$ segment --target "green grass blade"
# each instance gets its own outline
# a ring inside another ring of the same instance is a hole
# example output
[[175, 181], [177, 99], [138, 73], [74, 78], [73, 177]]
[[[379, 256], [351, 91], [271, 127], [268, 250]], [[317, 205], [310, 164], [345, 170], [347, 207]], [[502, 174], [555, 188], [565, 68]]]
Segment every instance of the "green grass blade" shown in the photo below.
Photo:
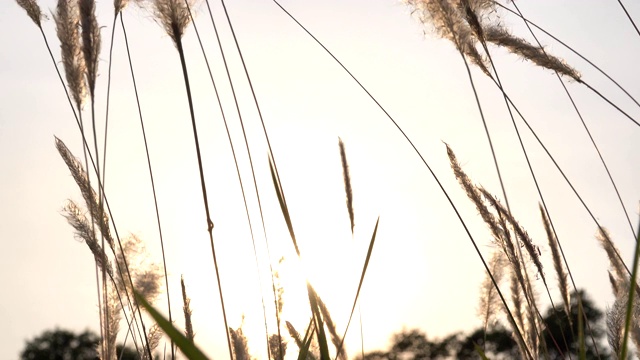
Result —
[[183, 335], [181, 331], [177, 329], [136, 291], [134, 289], [134, 294], [136, 299], [149, 314], [165, 333], [177, 346], [188, 359], [193, 360], [208, 360], [207, 356]]
[[311, 319], [303, 340], [303, 345], [300, 349], [300, 351], [298, 355], [298, 360], [307, 360], [308, 355], [309, 353], [309, 349], [313, 339], [313, 334], [314, 330], [313, 328], [314, 322], [313, 318]]
[[376, 236], [379, 223], [379, 217], [378, 217], [370, 242], [370, 243], [365, 261], [362, 272], [357, 291], [351, 311], [347, 325], [343, 336], [341, 340], [340, 345], [337, 350], [338, 355], [342, 350], [348, 329], [357, 303], [366, 272], [368, 267], [372, 252]]
[[320, 350], [320, 356], [321, 360], [331, 360], [329, 353], [327, 339], [324, 327], [324, 322], [318, 302], [317, 295], [315, 291], [309, 282], [307, 282], [308, 295], [312, 312], [316, 327], [316, 331], [318, 343]]
[[478, 353], [478, 354], [482, 360], [489, 360], [485, 354], [482, 348], [477, 343], [473, 342], [473, 343], [476, 353]]
[[635, 293], [639, 257], [640, 257], [640, 222], [639, 224], [637, 234], [636, 244], [634, 256], [633, 267], [631, 277], [629, 284], [629, 294], [627, 304], [627, 309], [626, 316], [624, 333], [621, 352], [620, 359], [626, 359], [627, 353], [627, 347], [630, 327], [632, 319], [632, 314], [634, 309], [634, 305], [637, 294]]

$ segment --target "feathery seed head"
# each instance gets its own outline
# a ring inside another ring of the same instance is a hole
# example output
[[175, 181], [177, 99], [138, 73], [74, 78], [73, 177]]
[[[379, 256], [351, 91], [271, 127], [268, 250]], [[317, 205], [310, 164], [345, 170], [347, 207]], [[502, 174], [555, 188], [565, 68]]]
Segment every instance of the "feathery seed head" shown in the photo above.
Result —
[[543, 222], [543, 224], [547, 237], [552, 256], [553, 264], [558, 280], [559, 289], [561, 293], [565, 311], [569, 320], [571, 319], [570, 300], [570, 296], [569, 287], [567, 279], [567, 274], [561, 260], [561, 256], [557, 239], [550, 225], [550, 222], [542, 205], [543, 204], [539, 204], [539, 208]]
[[114, 6], [115, 14], [117, 14], [121, 12], [127, 5], [129, 1], [130, 0], [114, 0]]
[[158, 347], [159, 343], [162, 338], [163, 333], [161, 329], [158, 324], [153, 324], [149, 330], [148, 339], [149, 352], [143, 349], [142, 348], [141, 355], [141, 360], [153, 360], [149, 358], [149, 353], [154, 351]]
[[490, 229], [496, 243], [504, 247], [504, 245], [506, 234], [503, 227], [499, 224], [495, 217], [489, 210], [482, 198], [482, 194], [462, 169], [452, 149], [445, 143], [451, 167], [457, 180], [466, 193], [469, 198], [475, 205], [482, 218]]
[[104, 305], [107, 309], [108, 316], [103, 324], [103, 339], [101, 340], [105, 346], [101, 347], [102, 359], [116, 359], [116, 341], [120, 326], [122, 304], [118, 295], [118, 292], [115, 286], [109, 286], [106, 302]]
[[76, 1], [68, 0], [58, 0], [56, 11], [53, 15], [54, 20], [56, 24], [56, 30], [60, 43], [62, 60], [68, 85], [76, 105], [80, 109], [84, 101], [86, 94], [86, 83], [84, 78], [85, 70], [85, 62], [82, 55], [79, 32], [79, 26], [80, 22], [78, 6]]
[[[597, 232], [596, 237], [605, 251], [610, 262], [610, 265], [616, 278], [618, 285], [627, 284], [627, 274], [624, 265], [620, 259], [618, 254], [618, 250], [612, 241], [607, 230], [601, 227]], [[619, 286], [619, 289], [624, 287]]]
[[527, 233], [508, 210], [493, 196], [485, 188], [479, 188], [480, 191], [491, 205], [495, 208], [504, 219], [509, 222], [515, 233], [520, 243], [525, 249], [536, 268], [544, 283], [546, 283], [546, 279], [543, 271], [543, 267], [540, 258], [539, 248], [535, 245], [534, 245], [532, 240]]
[[101, 44], [100, 28], [99, 28], [95, 12], [95, 0], [79, 0], [80, 19], [82, 31], [82, 48], [84, 56], [84, 60], [86, 67], [86, 77], [90, 93], [93, 98], [95, 88], [95, 84], [97, 76], [98, 60]]
[[339, 137], [339, 146], [343, 173], [344, 183], [346, 195], [347, 207], [350, 219], [351, 228], [352, 234], [354, 229], [354, 221], [353, 198], [351, 183], [351, 180], [348, 163], [346, 156], [345, 145]]
[[92, 216], [93, 221], [107, 241], [112, 251], [115, 247], [115, 242], [110, 232], [109, 219], [101, 203], [92, 187], [90, 186], [88, 176], [81, 163], [70, 151], [62, 141], [56, 137], [56, 147], [59, 153], [65, 162], [78, 186], [89, 210]]
[[234, 330], [233, 328], [229, 327], [229, 331], [233, 347], [234, 360], [251, 360], [251, 356], [249, 352], [248, 344], [248, 340], [242, 329], [242, 324], [238, 329]]
[[19, 6], [21, 6], [27, 13], [27, 14], [38, 27], [41, 28], [41, 23], [42, 19], [46, 19], [46, 16], [42, 13], [41, 9], [35, 0], [16, 0]]
[[181, 276], [181, 286], [183, 301], [183, 310], [185, 318], [185, 335], [189, 341], [193, 343], [195, 335], [193, 330], [192, 321], [192, 311], [190, 307], [190, 299], [186, 293], [186, 289], [183, 276]]
[[426, 25], [431, 25], [439, 36], [452, 42], [457, 49], [481, 69], [486, 75], [491, 76], [484, 59], [475, 46], [476, 40], [473, 36], [473, 31], [461, 9], [461, 5], [457, 6], [448, 0], [404, 0], [412, 9], [412, 13], [417, 14], [420, 21]]
[[[124, 269], [128, 268], [135, 290], [149, 302], [153, 302], [161, 292], [161, 282], [164, 274], [159, 266], [151, 259], [146, 251], [146, 247], [141, 239], [135, 235], [131, 235], [123, 240], [122, 244], [123, 252], [116, 253], [116, 260], [120, 268]], [[130, 291], [131, 284], [128, 278], [124, 279], [118, 274], [118, 283], [121, 287]]]
[[190, 21], [190, 8], [193, 3], [193, 0], [187, 0], [188, 4], [183, 0], [153, 0], [152, 5], [154, 14], [157, 20], [164, 28], [166, 32], [172, 39], [177, 47], [178, 43], [182, 37], [186, 28]]
[[76, 239], [85, 242], [94, 256], [94, 259], [99, 268], [105, 270], [109, 275], [113, 276], [111, 266], [102, 247], [99, 244], [90, 222], [84, 213], [76, 203], [69, 199], [62, 211], [64, 216], [68, 222], [75, 230], [74, 235]]
[[555, 71], [560, 74], [567, 76], [578, 82], [581, 82], [580, 78], [581, 76], [579, 72], [572, 68], [561, 59], [547, 54], [543, 48], [532, 45], [525, 40], [511, 35], [508, 30], [501, 26], [487, 26], [484, 30], [485, 37], [487, 41], [506, 48], [511, 52], [524, 58], [539, 66]]
[[[502, 304], [492, 280], [490, 279], [488, 271], [482, 283], [481, 288], [478, 309], [478, 315], [480, 316], [483, 323], [484, 330], [487, 331], [490, 322], [495, 317], [498, 310]], [[495, 251], [492, 256], [489, 265], [492, 274], [497, 284], [500, 284], [505, 274], [504, 270], [506, 265], [506, 259], [504, 253], [500, 251]]]

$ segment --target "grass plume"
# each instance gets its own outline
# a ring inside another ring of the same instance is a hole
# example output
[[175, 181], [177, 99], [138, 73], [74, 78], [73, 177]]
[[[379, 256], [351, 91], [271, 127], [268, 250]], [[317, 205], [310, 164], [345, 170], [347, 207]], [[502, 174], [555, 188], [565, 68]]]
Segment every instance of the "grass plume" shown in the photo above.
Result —
[[178, 48], [178, 43], [184, 34], [186, 28], [190, 22], [189, 8], [184, 0], [152, 0], [152, 6], [153, 12], [157, 20], [163, 27], [165, 31], [171, 38], [176, 46]]
[[86, 69], [85, 61], [82, 52], [79, 29], [80, 25], [79, 10], [76, 2], [67, 0], [59, 0], [53, 17], [55, 22], [57, 35], [60, 42], [62, 61], [65, 72], [67, 83], [73, 99], [78, 110], [81, 109], [85, 99], [87, 90], [84, 76]]
[[465, 22], [464, 17], [456, 6], [447, 0], [406, 0], [406, 2], [412, 9], [412, 13], [417, 14], [420, 21], [425, 25], [431, 24], [439, 36], [452, 42], [456, 48], [482, 70], [486, 75], [491, 76], [484, 59], [475, 46], [475, 40], [470, 26]]
[[93, 220], [98, 227], [102, 235], [108, 243], [111, 249], [115, 251], [115, 247], [114, 240], [111, 234], [109, 222], [109, 218], [105, 212], [103, 206], [100, 206], [98, 198], [95, 192], [90, 185], [88, 176], [79, 159], [76, 158], [62, 141], [56, 137], [55, 140], [56, 148], [66, 164], [79, 188], [87, 206], [92, 214]]
[[345, 191], [346, 195], [346, 199], [347, 207], [349, 215], [351, 228], [351, 232], [353, 233], [354, 227], [354, 221], [353, 198], [351, 180], [348, 163], [346, 155], [345, 147], [343, 142], [339, 137], [339, 145], [340, 153], [344, 182]]
[[128, 5], [129, 1], [130, 0], [114, 0], [114, 13], [117, 14], [119, 13]]
[[186, 289], [183, 277], [181, 275], [181, 287], [183, 300], [184, 306], [183, 304], [183, 309], [185, 320], [185, 336], [189, 341], [194, 342], [195, 334], [193, 330], [192, 319], [192, 311], [190, 307], [190, 299], [186, 293]]
[[90, 222], [77, 204], [69, 199], [63, 209], [63, 215], [74, 229], [76, 238], [82, 241], [87, 245], [94, 256], [95, 261], [99, 268], [104, 270], [111, 275], [113, 275], [110, 263], [106, 259], [104, 250], [100, 245], [97, 239]]
[[17, 4], [25, 10], [27, 14], [38, 27], [43, 28], [41, 23], [43, 19], [46, 19], [46, 16], [42, 13], [41, 9], [36, 0], [16, 0]]
[[[489, 326], [489, 325], [502, 305], [492, 282], [487, 273], [481, 285], [480, 295], [478, 309], [478, 313], [481, 318], [483, 325], [485, 335]], [[505, 265], [506, 260], [503, 252], [494, 252], [490, 261], [490, 268], [495, 280], [499, 285], [505, 274]]]
[[100, 51], [101, 43], [100, 28], [97, 22], [95, 11], [95, 0], [78, 0], [79, 8], [80, 20], [82, 31], [82, 50], [84, 57], [84, 61], [86, 68], [86, 77], [89, 90], [92, 99], [95, 93], [95, 87], [98, 69], [98, 59]]
[[552, 259], [558, 282], [559, 289], [561, 294], [567, 318], [571, 321], [571, 309], [569, 285], [567, 279], [568, 276], [561, 261], [561, 256], [558, 244], [558, 241], [554, 233], [551, 228], [550, 223], [542, 204], [539, 204], [539, 208], [541, 215], [545, 231], [547, 236], [549, 247], [551, 251]]
[[560, 74], [567, 76], [578, 82], [581, 82], [581, 76], [578, 71], [569, 66], [566, 62], [556, 57], [550, 55], [541, 48], [533, 45], [523, 39], [513, 36], [508, 30], [503, 27], [495, 26], [490, 26], [484, 29], [485, 38], [489, 42], [505, 48], [511, 52], [542, 67], [555, 71]]

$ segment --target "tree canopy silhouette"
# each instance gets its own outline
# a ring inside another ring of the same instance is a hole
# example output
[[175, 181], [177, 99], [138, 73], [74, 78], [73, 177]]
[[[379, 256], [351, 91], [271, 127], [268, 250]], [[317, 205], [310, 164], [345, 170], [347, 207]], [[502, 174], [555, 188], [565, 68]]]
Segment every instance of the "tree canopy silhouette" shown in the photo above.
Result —
[[[427, 338], [426, 334], [417, 329], [404, 330], [392, 336], [392, 343], [388, 350], [379, 350], [365, 354], [365, 360], [411, 360], [460, 359], [480, 359], [476, 346], [481, 348], [489, 359], [517, 359], [520, 355], [517, 344], [514, 340], [510, 330], [499, 324], [485, 332], [481, 327], [468, 334], [457, 333], [446, 337], [440, 340]], [[570, 356], [576, 359], [579, 352], [578, 323], [579, 309], [577, 300], [579, 295], [582, 301], [582, 307], [588, 321], [588, 328], [585, 324], [585, 346], [587, 359], [610, 359], [610, 352], [604, 345], [603, 311], [599, 310], [583, 290], [571, 293], [571, 318], [570, 322], [563, 309], [554, 310], [549, 308], [542, 319], [545, 325], [542, 336], [546, 345], [546, 354], [543, 348], [540, 352], [541, 358], [548, 358], [552, 360], [566, 359]], [[595, 340], [596, 346], [594, 346], [591, 337]]]
[[[27, 341], [24, 349], [20, 355], [20, 360], [95, 360], [99, 359], [97, 350], [100, 339], [98, 335], [88, 330], [77, 334], [71, 331], [62, 329], [56, 329], [52, 330], [47, 330], [33, 339]], [[139, 358], [136, 352], [128, 347], [118, 346], [117, 351], [118, 359], [129, 360], [137, 360]]]

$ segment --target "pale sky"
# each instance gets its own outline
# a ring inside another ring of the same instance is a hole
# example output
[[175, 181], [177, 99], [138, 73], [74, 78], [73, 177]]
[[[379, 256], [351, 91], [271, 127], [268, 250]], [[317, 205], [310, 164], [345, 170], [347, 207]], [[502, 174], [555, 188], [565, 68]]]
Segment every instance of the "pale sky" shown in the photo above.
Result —
[[[369, 239], [378, 216], [381, 223], [361, 298], [365, 350], [384, 349], [391, 334], [404, 328], [418, 327], [434, 338], [480, 326], [475, 310], [484, 269], [458, 219], [430, 174], [387, 118], [341, 68], [270, 0], [244, 0], [227, 4], [271, 139], [302, 253], [305, 272], [300, 270], [272, 186], [261, 127], [220, 3], [211, 1], [236, 88], [252, 152], [273, 264], [284, 255], [285, 318], [303, 330], [308, 307], [298, 287], [306, 272], [329, 307], [341, 332], [346, 324]], [[0, 285], [4, 292], [0, 302], [0, 359], [16, 358], [25, 340], [53, 327], [99, 330], [94, 263], [88, 247], [74, 238], [60, 211], [66, 199], [81, 200], [80, 193], [54, 146], [54, 135], [63, 140], [78, 157], [82, 152], [78, 130], [37, 27], [13, 1], [0, 2], [0, 179]], [[451, 43], [441, 39], [413, 18], [404, 4], [396, 0], [282, 0], [282, 4], [343, 62], [407, 132], [449, 192], [487, 259], [490, 253], [490, 234], [452, 175], [442, 140], [451, 145], [469, 176], [498, 196], [500, 190], [484, 131], [463, 62]], [[227, 351], [200, 190], [192, 134], [178, 57], [172, 42], [147, 12], [131, 6], [124, 13], [153, 165], [166, 249], [172, 308], [178, 326], [183, 324], [178, 279], [184, 274], [192, 304], [197, 343], [215, 358], [226, 358]], [[244, 209], [229, 144], [192, 26], [184, 38], [193, 90], [223, 290], [230, 325], [237, 328], [243, 320], [254, 357], [266, 358], [260, 287]], [[609, 229], [625, 260], [630, 262], [634, 241], [622, 209], [591, 144], [556, 76], [495, 47], [492, 52], [507, 92], [527, 118], [603, 226]], [[106, 190], [120, 235], [134, 233], [145, 240], [152, 258], [161, 259], [147, 167], [121, 28], [117, 25], [114, 49]], [[616, 1], [539, 1], [518, 3], [524, 14], [595, 62], [638, 99], [640, 40]], [[521, 121], [517, 120], [578, 287], [586, 289], [602, 309], [613, 301], [607, 278], [608, 260], [594, 238], [596, 226]], [[499, 91], [477, 68], [471, 69], [494, 142], [513, 213], [541, 248], [547, 277], [555, 278], [538, 211], [538, 198]], [[633, 224], [637, 225], [640, 194], [640, 128], [575, 81], [568, 85], [609, 166]], [[247, 193], [271, 330], [273, 326], [266, 248], [240, 127], [206, 8], [198, 6], [196, 19], [223, 100]], [[599, 73], [551, 39], [540, 35], [542, 43], [581, 72], [585, 80], [639, 120], [640, 110]], [[103, 38], [97, 93], [99, 137], [103, 134], [108, 55], [113, 11], [111, 1], [97, 3]], [[356, 227], [352, 238], [344, 198], [337, 137], [344, 140], [352, 175]], [[361, 334], [353, 323], [346, 342], [350, 354], [358, 354]], [[529, 39], [520, 20], [500, 11], [503, 23]], [[59, 48], [52, 20], [43, 25], [58, 62]], [[640, 4], [625, 3], [634, 19], [640, 19]], [[55, 9], [55, 1], [39, 1], [43, 9]], [[553, 300], [560, 298], [555, 281], [550, 281]], [[537, 284], [542, 304], [548, 303], [541, 284]], [[166, 297], [155, 304], [166, 313]]]

